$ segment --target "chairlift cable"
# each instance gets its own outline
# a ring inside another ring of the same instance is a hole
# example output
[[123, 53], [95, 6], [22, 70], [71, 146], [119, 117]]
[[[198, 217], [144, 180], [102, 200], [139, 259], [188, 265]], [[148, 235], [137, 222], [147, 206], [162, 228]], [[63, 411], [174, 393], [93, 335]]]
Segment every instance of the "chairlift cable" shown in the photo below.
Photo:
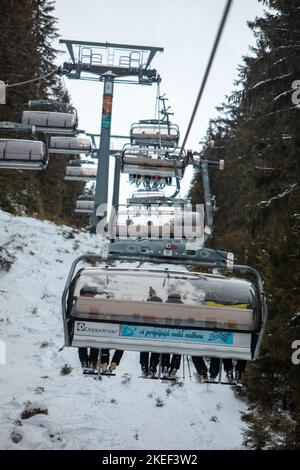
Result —
[[160, 88], [159, 87], [159, 83], [157, 83], [157, 88], [156, 95], [155, 106], [154, 119], [156, 119], [158, 115], [158, 104], [159, 92]]
[[25, 85], [26, 84], [34, 82], [39, 81], [57, 73], [57, 70], [56, 70], [47, 74], [36, 78], [21, 82], [10, 84], [6, 84], [7, 89], [8, 88]]
[[180, 152], [179, 157], [180, 158], [182, 154], [189, 136], [192, 125], [199, 106], [210, 71], [221, 37], [222, 33], [224, 29], [230, 8], [233, 0], [228, 0], [225, 8], [223, 14], [214, 43], [210, 56], [205, 72], [200, 88], [194, 107], [187, 129], [181, 148]]
[[159, 129], [159, 148], [161, 151], [161, 134], [160, 117], [160, 83], [158, 83], [158, 87], [157, 92], [158, 90], [157, 103], [158, 103], [157, 110], [157, 114]]

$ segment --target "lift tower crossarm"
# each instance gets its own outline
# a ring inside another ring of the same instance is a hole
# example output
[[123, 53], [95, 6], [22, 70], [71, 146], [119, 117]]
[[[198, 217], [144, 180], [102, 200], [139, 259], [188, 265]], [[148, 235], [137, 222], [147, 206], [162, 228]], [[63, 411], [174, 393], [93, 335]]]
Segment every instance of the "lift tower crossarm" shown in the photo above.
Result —
[[74, 45], [93, 46], [107, 48], [115, 48], [122, 49], [139, 50], [148, 51], [152, 53], [154, 53], [150, 60], [152, 60], [156, 52], [164, 52], [164, 48], [152, 46], [130, 45], [119, 44], [117, 43], [101, 42], [81, 41], [64, 39], [60, 39], [59, 43], [67, 45], [68, 49]]
[[[144, 85], [152, 85], [152, 83], [160, 81], [160, 77], [155, 69], [150, 69], [151, 63], [157, 52], [163, 52], [164, 48], [158, 47], [133, 45], [103, 42], [82, 41], [66, 39], [61, 39], [60, 43], [65, 44], [70, 56], [70, 60], [64, 64], [62, 72], [70, 79], [95, 80], [104, 82], [101, 128], [100, 146], [97, 150], [98, 162], [93, 214], [91, 220], [91, 231], [96, 231], [97, 224], [104, 215], [101, 208], [108, 204], [109, 158], [111, 151], [110, 146], [114, 83], [128, 83]], [[118, 201], [118, 194], [119, 186], [116, 176], [119, 170], [120, 162], [117, 157], [115, 175], [116, 181], [113, 202], [115, 206]]]
[[136, 81], [127, 82], [129, 81], [120, 80], [123, 77], [134, 77], [138, 78], [138, 83], [145, 84], [149, 84], [161, 80], [156, 70], [149, 68], [153, 59], [157, 52], [163, 52], [163, 48], [159, 47], [132, 45], [104, 42], [76, 41], [78, 40], [61, 39], [60, 44], [66, 44], [70, 57], [70, 62], [64, 63], [63, 69], [68, 78], [79, 79], [83, 79], [87, 77], [81, 77], [81, 73], [92, 74], [100, 77], [100, 81], [104, 81], [103, 75], [108, 72], [114, 74], [118, 79], [124, 83], [136, 83]]

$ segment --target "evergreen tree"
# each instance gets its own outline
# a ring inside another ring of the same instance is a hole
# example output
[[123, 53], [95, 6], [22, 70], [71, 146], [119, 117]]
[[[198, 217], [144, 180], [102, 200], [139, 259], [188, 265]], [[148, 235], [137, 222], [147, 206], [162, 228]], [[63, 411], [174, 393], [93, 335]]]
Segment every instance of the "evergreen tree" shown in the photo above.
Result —
[[[300, 62], [300, 9], [298, 0], [269, 0], [264, 2], [269, 8], [264, 17], [248, 23], [256, 38], [256, 46], [249, 57], [244, 57], [237, 81], [239, 89], [230, 96], [220, 108], [220, 117], [210, 123], [209, 134], [213, 134], [216, 144], [215, 156], [225, 159], [225, 171], [213, 175], [212, 188], [217, 197], [219, 210], [216, 216], [216, 226], [214, 245], [218, 248], [233, 251], [241, 262], [248, 262], [262, 271], [265, 277], [269, 309], [269, 323], [263, 344], [261, 360], [248, 365], [244, 382], [246, 394], [251, 404], [251, 408], [244, 418], [248, 425], [245, 440], [248, 445], [255, 448], [300, 448], [300, 366], [293, 365], [291, 361], [293, 340], [300, 339], [299, 250], [300, 219], [299, 210], [299, 171], [300, 129], [299, 108], [292, 103], [293, 82], [299, 78]], [[197, 174], [190, 194], [199, 201], [201, 194], [198, 188], [199, 176]]]
[[[0, 79], [9, 84], [19, 83], [37, 77], [48, 75], [45, 79], [24, 85], [8, 88], [7, 105], [0, 105], [0, 120], [19, 122], [21, 118], [21, 113], [29, 100], [35, 98], [46, 99], [51, 98], [69, 102], [70, 98], [62, 85], [60, 78], [56, 72], [57, 68], [54, 61], [59, 52], [53, 47], [53, 43], [58, 36], [56, 19], [53, 15], [55, 2], [51, 0], [3, 0], [0, 4]], [[80, 183], [65, 183], [64, 178], [64, 170], [68, 160], [66, 156], [51, 156], [49, 167], [45, 172], [0, 170], [0, 207], [15, 213], [23, 212], [75, 225], [87, 222], [87, 218], [75, 219], [73, 212], [76, 198], [83, 190], [84, 185]]]

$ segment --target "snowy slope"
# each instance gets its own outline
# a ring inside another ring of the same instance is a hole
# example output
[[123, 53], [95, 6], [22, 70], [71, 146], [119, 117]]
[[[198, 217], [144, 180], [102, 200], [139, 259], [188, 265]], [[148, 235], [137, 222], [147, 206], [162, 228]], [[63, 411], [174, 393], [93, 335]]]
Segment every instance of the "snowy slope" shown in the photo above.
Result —
[[[82, 376], [76, 349], [70, 348], [58, 351], [63, 344], [60, 298], [71, 263], [80, 254], [99, 250], [100, 240], [85, 233], [74, 233], [75, 238], [67, 238], [72, 229], [26, 217], [15, 217], [0, 210], [0, 247], [5, 245], [8, 258], [15, 255], [15, 261], [8, 273], [0, 270], [0, 339], [6, 343], [6, 365], [0, 365], [0, 416], [1, 422], [0, 449], [237, 449], [242, 447], [242, 424], [239, 413], [247, 408], [244, 403], [236, 399], [230, 386], [200, 384], [187, 376], [182, 386], [151, 380], [139, 379], [139, 353], [125, 352], [116, 377], [104, 377], [101, 381]], [[27, 402], [31, 402], [31, 407], [47, 409], [49, 414], [39, 414], [27, 419], [20, 418]], [[60, 372], [66, 362], [74, 368], [70, 374], [63, 376]], [[20, 443], [14, 443], [11, 438], [12, 431], [22, 436]], [[163, 406], [157, 407], [157, 398], [163, 402]], [[185, 376], [189, 372], [185, 366]]]

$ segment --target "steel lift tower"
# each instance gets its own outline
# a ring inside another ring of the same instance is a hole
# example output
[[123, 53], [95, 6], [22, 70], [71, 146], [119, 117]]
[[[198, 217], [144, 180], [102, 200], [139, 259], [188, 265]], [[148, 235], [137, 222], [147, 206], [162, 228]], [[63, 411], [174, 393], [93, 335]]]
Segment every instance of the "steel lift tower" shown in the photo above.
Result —
[[152, 60], [157, 52], [163, 52], [163, 48], [133, 45], [91, 42], [68, 40], [63, 39], [59, 42], [66, 45], [70, 58], [69, 62], [63, 64], [63, 73], [70, 79], [99, 81], [104, 82], [101, 128], [101, 136], [98, 154], [98, 165], [94, 209], [91, 222], [92, 230], [95, 232], [98, 221], [104, 216], [104, 212], [96, 211], [98, 207], [104, 204], [107, 205], [108, 201], [109, 166], [111, 123], [114, 83], [149, 85], [160, 80], [160, 78], [156, 70], [150, 68]]

